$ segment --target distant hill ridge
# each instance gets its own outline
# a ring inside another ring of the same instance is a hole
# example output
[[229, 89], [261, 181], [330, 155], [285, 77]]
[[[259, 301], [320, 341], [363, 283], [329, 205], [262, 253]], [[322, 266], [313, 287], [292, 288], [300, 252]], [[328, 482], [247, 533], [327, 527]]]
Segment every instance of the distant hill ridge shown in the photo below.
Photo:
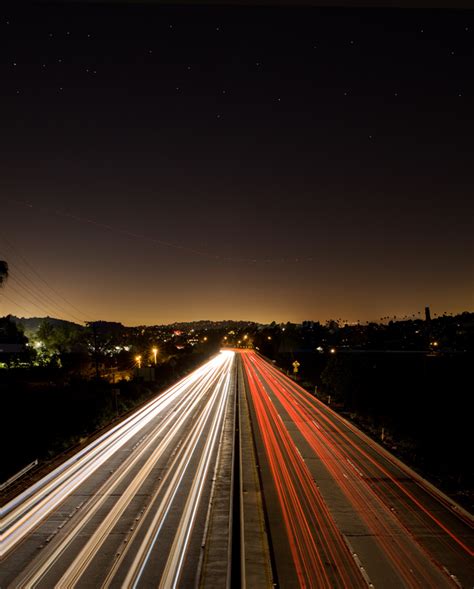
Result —
[[[131, 330], [139, 328], [151, 328], [155, 327], [171, 329], [182, 329], [184, 330], [193, 328], [201, 330], [204, 329], [213, 329], [225, 327], [232, 327], [237, 328], [252, 325], [259, 325], [255, 322], [240, 320], [222, 320], [218, 321], [202, 320], [183, 322], [175, 322], [167, 324], [160, 324], [143, 326], [139, 325], [135, 326], [125, 326], [119, 322], [101, 321], [93, 322], [113, 330], [120, 329], [127, 330]], [[22, 325], [26, 333], [35, 333], [43, 322], [47, 321], [54, 326], [70, 327], [82, 329], [84, 326], [77, 323], [48, 316], [44, 317], [33, 317], [27, 318], [11, 315], [10, 318], [18, 325]]]
[[43, 321], [44, 322], [46, 320], [55, 326], [68, 326], [78, 328], [84, 327], [79, 324], [69, 321], [55, 318], [47, 316], [45, 317], [35, 317], [27, 318], [19, 317], [11, 315], [11, 319], [18, 325], [22, 325], [24, 327], [25, 331], [36, 332]]

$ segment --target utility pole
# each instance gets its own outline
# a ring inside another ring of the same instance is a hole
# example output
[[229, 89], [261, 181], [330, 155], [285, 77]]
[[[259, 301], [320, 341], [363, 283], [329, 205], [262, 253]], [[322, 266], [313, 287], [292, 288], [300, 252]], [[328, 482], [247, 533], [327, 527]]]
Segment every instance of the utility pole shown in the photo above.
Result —
[[95, 323], [92, 323], [93, 336], [94, 346], [94, 358], [95, 364], [96, 378], [99, 379], [100, 377], [99, 368], [98, 347], [97, 331]]

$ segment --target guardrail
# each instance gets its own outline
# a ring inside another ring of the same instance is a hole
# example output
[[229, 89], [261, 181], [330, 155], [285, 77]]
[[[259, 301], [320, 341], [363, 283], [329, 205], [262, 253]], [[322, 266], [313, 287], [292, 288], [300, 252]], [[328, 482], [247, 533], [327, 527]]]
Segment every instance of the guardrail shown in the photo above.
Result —
[[0, 491], [2, 491], [8, 487], [13, 483], [20, 478], [30, 470], [34, 467], [38, 465], [38, 459], [37, 459], [27, 465], [6, 481], [0, 485]]

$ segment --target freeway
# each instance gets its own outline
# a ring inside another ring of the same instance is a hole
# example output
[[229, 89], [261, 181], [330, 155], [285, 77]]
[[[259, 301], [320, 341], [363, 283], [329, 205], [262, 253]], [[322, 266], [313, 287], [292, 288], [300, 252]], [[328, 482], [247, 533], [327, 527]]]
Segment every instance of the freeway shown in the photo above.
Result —
[[[232, 407], [235, 385], [234, 352], [224, 351], [113, 428], [2, 508], [0, 555], [2, 559], [0, 587], [170, 587], [195, 585], [202, 574], [203, 552], [215, 477], [226, 419], [233, 419]], [[233, 435], [233, 424], [225, 430]], [[212, 554], [205, 558], [212, 563]]]
[[254, 434], [260, 469], [276, 577], [281, 587], [334, 587], [433, 588], [474, 586], [473, 545], [473, 518], [379, 445], [254, 352], [240, 353], [245, 373], [247, 394], [254, 425]]

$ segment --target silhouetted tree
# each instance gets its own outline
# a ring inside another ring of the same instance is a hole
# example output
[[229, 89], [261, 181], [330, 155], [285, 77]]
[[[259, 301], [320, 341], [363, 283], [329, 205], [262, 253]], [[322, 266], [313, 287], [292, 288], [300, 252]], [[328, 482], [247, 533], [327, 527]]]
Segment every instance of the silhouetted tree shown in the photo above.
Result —
[[4, 261], [0, 260], [0, 287], [5, 282], [8, 277], [9, 273], [8, 265], [6, 261]]
[[46, 318], [40, 325], [36, 337], [42, 342], [49, 353], [58, 354], [64, 354], [73, 352], [83, 347], [85, 350], [86, 344], [82, 340], [83, 328], [79, 326], [75, 326], [67, 324], [54, 324]]

